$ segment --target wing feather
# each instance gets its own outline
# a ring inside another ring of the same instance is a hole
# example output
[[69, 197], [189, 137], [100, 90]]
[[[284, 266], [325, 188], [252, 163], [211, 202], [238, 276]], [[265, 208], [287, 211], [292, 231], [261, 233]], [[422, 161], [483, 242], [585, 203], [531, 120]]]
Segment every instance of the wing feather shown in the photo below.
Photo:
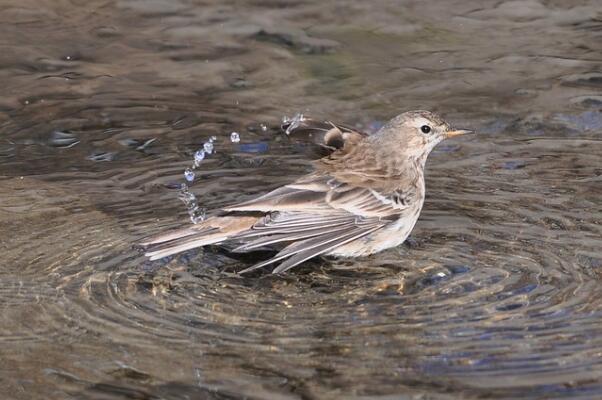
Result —
[[373, 221], [371, 225], [357, 226], [350, 229], [346, 227], [337, 230], [329, 234], [326, 234], [295, 242], [286, 247], [272, 258], [250, 267], [239, 273], [246, 273], [264, 267], [286, 258], [291, 258], [283, 263], [284, 267], [281, 270], [280, 266], [273, 271], [273, 273], [283, 272], [313, 257], [329, 251], [339, 246], [360, 238], [369, 234], [383, 227], [386, 224]]
[[328, 175], [316, 174], [304, 177], [291, 184], [253, 200], [230, 207], [226, 211], [252, 210], [269, 211], [268, 215], [254, 224], [250, 230], [237, 235], [235, 239], [244, 241], [234, 251], [247, 251], [279, 243], [290, 242], [285, 248], [270, 259], [246, 269], [241, 272], [248, 272], [290, 257], [276, 271], [282, 272], [316, 255], [326, 253], [339, 246], [369, 234], [379, 229], [400, 215], [408, 207], [409, 202], [399, 200], [402, 196], [396, 191], [384, 193], [371, 188], [354, 186], [337, 180]]
[[300, 251], [282, 263], [271, 272], [275, 274], [284, 272], [314, 257], [325, 253], [335, 248], [350, 242], [361, 238], [381, 228], [382, 226], [377, 226], [367, 230], [361, 230], [360, 232], [356, 232], [340, 237], [335, 240], [327, 242], [308, 250]]
[[[315, 175], [310, 179], [304, 179], [278, 189], [256, 199], [235, 205], [224, 209], [226, 211], [256, 211], [271, 212], [275, 211], [308, 212], [319, 214], [329, 214], [342, 211], [358, 216], [369, 217], [386, 217], [396, 214], [408, 207], [408, 203], [395, 201], [399, 196], [398, 192], [383, 193], [371, 188], [360, 187], [339, 182], [327, 175]], [[404, 196], [409, 197], [411, 193]]]
[[240, 234], [237, 238], [241, 239], [276, 234], [282, 234], [302, 232], [319, 228], [325, 228], [339, 225], [349, 223], [350, 219], [349, 215], [346, 214], [339, 217], [334, 217], [322, 216], [323, 218], [313, 218], [306, 220], [300, 219], [288, 220], [284, 219], [280, 220], [276, 223], [267, 223], [262, 222], [253, 226], [251, 230]]
[[347, 223], [328, 227], [319, 227], [311, 229], [292, 231], [292, 232], [272, 234], [266, 236], [262, 236], [259, 238], [244, 244], [234, 249], [235, 252], [247, 251], [282, 242], [291, 242], [318, 236], [323, 236], [332, 233], [341, 231], [341, 229], [345, 227], [349, 228], [353, 228], [353, 224], [347, 221]]
[[224, 208], [225, 211], [261, 211], [265, 212], [278, 211], [293, 211], [301, 209], [306, 210], [314, 209], [318, 211], [327, 207], [323, 200], [324, 194], [320, 191], [316, 191], [293, 188], [285, 186], [258, 198]]

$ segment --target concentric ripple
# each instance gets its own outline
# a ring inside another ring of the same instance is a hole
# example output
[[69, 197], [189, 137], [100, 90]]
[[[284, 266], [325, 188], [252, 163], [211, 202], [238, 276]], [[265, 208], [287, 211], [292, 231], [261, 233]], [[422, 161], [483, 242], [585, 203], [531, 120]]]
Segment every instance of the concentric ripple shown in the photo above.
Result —
[[[593, 399], [602, 396], [602, 168], [602, 121], [597, 93], [600, 87], [597, 4], [585, 2], [576, 7], [536, 2], [485, 3], [478, 9], [468, 2], [424, 3], [398, 11], [398, 6], [351, 1], [344, 11], [337, 2], [304, 2], [283, 7], [258, 1], [236, 4], [173, 0], [61, 2], [45, 4], [28, 0], [1, 5], [0, 32], [7, 43], [0, 58], [4, 94], [0, 102], [0, 251], [0, 391], [4, 397], [20, 399], [248, 398], [259, 399], [475, 398], [524, 399], [572, 398]], [[277, 132], [281, 116], [300, 112], [373, 130], [393, 114], [412, 107], [439, 110], [458, 127], [477, 128], [478, 136], [442, 143], [428, 160], [426, 206], [408, 243], [375, 256], [353, 260], [315, 259], [281, 277], [260, 272], [243, 278], [235, 273], [263, 255], [234, 255], [214, 246], [151, 263], [136, 245], [144, 237], [188, 222], [188, 214], [176, 196], [195, 152], [210, 136], [216, 136], [215, 152], [202, 161], [191, 189], [205, 208], [217, 208], [284, 184], [311, 168], [302, 145]], [[231, 132], [239, 132], [240, 142], [231, 140]]]
[[[410, 245], [364, 259], [315, 261], [286, 276], [262, 275], [244, 278], [232, 273], [252, 259], [235, 259], [218, 248], [190, 252], [167, 261], [148, 262], [132, 244], [149, 232], [162, 228], [179, 213], [176, 191], [164, 182], [177, 181], [181, 172], [171, 162], [149, 174], [147, 162], [126, 173], [108, 171], [96, 179], [79, 175], [51, 175], [33, 184], [34, 178], [3, 180], [3, 188], [17, 192], [2, 206], [9, 210], [24, 199], [20, 188], [29, 188], [30, 200], [14, 240], [7, 246], [6, 265], [19, 265], [19, 280], [10, 269], [3, 272], [2, 298], [9, 315], [20, 315], [19, 322], [3, 328], [0, 337], [4, 343], [17, 342], [32, 349], [52, 347], [50, 369], [76, 375], [79, 383], [59, 384], [68, 392], [96, 382], [115, 382], [115, 373], [128, 375], [126, 387], [165, 389], [160, 382], [193, 380], [208, 392], [279, 393], [286, 398], [299, 391], [315, 397], [339, 396], [333, 388], [352, 388], [357, 395], [462, 391], [467, 397], [496, 392], [501, 397], [529, 397], [531, 393], [588, 397], [602, 389], [597, 378], [602, 371], [600, 328], [602, 290], [599, 284], [601, 225], [585, 216], [600, 205], [597, 186], [583, 177], [596, 175], [593, 159], [601, 151], [601, 142], [589, 141], [586, 150], [572, 141], [557, 139], [559, 145], [549, 146], [549, 140], [532, 139], [529, 160], [521, 170], [498, 171], [498, 156], [476, 142], [464, 142], [454, 154], [436, 153], [429, 167], [429, 198]], [[231, 187], [240, 168], [223, 168], [205, 178], [210, 187]], [[88, 187], [86, 199], [61, 192], [61, 181], [71, 182], [71, 189]], [[57, 365], [56, 351], [66, 346], [77, 350]], [[104, 363], [92, 372], [89, 367], [98, 356], [92, 349], [102, 349]], [[521, 142], [505, 142], [505, 151], [516, 154], [522, 146]], [[210, 198], [217, 204], [228, 201], [232, 194], [228, 191]], [[562, 167], [571, 164], [577, 153], [584, 168]], [[112, 191], [94, 190], [101, 182], [111, 182]], [[158, 183], [154, 191], [146, 192], [146, 179]], [[554, 173], [545, 166], [546, 158], [555, 158]], [[93, 391], [117, 390], [115, 386], [94, 386]], [[47, 218], [33, 218], [38, 210]]]

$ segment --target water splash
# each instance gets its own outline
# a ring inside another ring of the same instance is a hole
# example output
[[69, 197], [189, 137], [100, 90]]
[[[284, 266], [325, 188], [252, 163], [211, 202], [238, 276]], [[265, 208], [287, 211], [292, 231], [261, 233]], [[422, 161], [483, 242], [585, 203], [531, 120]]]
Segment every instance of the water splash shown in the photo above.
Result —
[[195, 178], [195, 172], [190, 168], [186, 168], [184, 172], [184, 176], [187, 181], [189, 182], [193, 182]]
[[204, 143], [203, 148], [205, 153], [210, 154], [212, 154], [214, 150], [214, 145], [212, 140], [208, 140], [210, 141]]
[[291, 118], [290, 119], [286, 117], [283, 118], [283, 124], [288, 124], [288, 126], [284, 132], [288, 135], [295, 129], [301, 125], [301, 124], [305, 119], [304, 115], [301, 113], [297, 113]]
[[194, 168], [198, 168], [200, 165], [200, 164], [204, 159], [206, 155], [205, 151], [202, 149], [197, 151], [194, 154], [194, 162], [193, 164]]
[[206, 217], [206, 213], [205, 209], [201, 208], [198, 203], [196, 195], [189, 190], [189, 186], [183, 183], [178, 197], [186, 206], [189, 216], [192, 223], [196, 224], [203, 221]]
[[[187, 183], [181, 184], [178, 197], [185, 205], [191, 221], [194, 224], [204, 221], [206, 217], [206, 209], [199, 206], [197, 197], [190, 189], [189, 184], [192, 185], [197, 177], [195, 170], [199, 168], [204, 159], [209, 155], [215, 153], [215, 147], [214, 143], [218, 138], [215, 136], [211, 136], [203, 145], [201, 149], [199, 149], [194, 153], [192, 166], [186, 168], [183, 174]], [[231, 142], [236, 143], [240, 142], [240, 134], [236, 132], [232, 132], [230, 136]]]
[[[205, 220], [206, 214], [206, 210], [198, 205], [198, 201], [195, 194], [190, 191], [190, 186], [186, 183], [182, 183], [178, 197], [185, 205], [191, 221], [194, 225]], [[212, 136], [203, 144], [202, 148], [196, 151], [193, 156], [193, 162], [191, 167], [187, 167], [184, 172], [184, 179], [190, 184], [194, 183], [196, 177], [196, 173], [194, 170], [200, 167], [200, 165], [207, 155], [214, 153], [214, 142], [218, 137]]]
[[198, 205], [197, 199], [195, 194], [189, 191], [189, 187], [185, 184], [183, 184], [180, 192], [178, 196], [179, 199], [188, 207], [194, 207]]

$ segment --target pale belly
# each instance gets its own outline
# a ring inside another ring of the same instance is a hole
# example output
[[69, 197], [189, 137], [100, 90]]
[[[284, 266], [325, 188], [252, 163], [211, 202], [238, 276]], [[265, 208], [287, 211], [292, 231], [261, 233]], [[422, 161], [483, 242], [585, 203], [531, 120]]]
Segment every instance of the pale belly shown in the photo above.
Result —
[[356, 240], [332, 250], [326, 254], [341, 257], [349, 257], [364, 256], [376, 253], [386, 249], [398, 246], [404, 242], [410, 234], [418, 219], [423, 204], [419, 204], [414, 207], [408, 208], [400, 218], [396, 221], [392, 222], [387, 226], [365, 237]]

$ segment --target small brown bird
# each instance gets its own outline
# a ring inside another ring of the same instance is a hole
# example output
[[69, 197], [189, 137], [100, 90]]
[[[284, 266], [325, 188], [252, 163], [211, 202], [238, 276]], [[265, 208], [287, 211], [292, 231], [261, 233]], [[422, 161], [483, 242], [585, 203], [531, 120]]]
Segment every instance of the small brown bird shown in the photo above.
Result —
[[369, 255], [398, 245], [405, 241], [416, 223], [425, 198], [424, 168], [428, 154], [443, 139], [472, 132], [467, 130], [454, 130], [438, 116], [428, 111], [410, 111], [397, 116], [371, 136], [343, 126], [303, 119], [284, 127], [288, 134], [301, 131], [320, 136], [324, 156], [315, 162], [315, 171], [293, 182], [254, 199], [224, 208], [214, 216], [196, 225], [166, 233], [142, 244], [151, 247], [146, 255], [154, 260], [197, 247], [228, 242], [238, 244], [234, 251], [245, 252], [273, 246], [280, 247], [280, 251], [273, 257], [241, 271], [247, 272], [282, 261], [272, 272], [281, 273], [315, 256], [322, 255], [349, 257]]

